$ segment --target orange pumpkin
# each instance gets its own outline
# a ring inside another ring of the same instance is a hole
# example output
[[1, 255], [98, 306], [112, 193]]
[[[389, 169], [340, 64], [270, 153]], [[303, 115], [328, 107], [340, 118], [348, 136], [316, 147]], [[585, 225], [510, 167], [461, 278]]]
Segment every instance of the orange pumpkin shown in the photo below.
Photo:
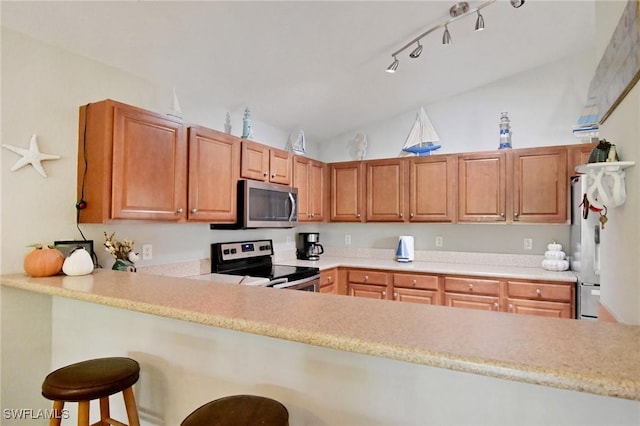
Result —
[[25, 257], [23, 266], [26, 273], [32, 277], [44, 277], [56, 275], [60, 273], [65, 259], [64, 255], [58, 249], [45, 247], [36, 247], [33, 251], [29, 252]]

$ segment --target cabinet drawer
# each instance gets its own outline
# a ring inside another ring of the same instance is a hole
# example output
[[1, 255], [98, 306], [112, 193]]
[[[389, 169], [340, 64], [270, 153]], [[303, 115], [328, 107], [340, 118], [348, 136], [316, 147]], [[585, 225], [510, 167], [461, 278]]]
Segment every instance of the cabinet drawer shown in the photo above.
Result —
[[450, 292], [455, 292], [471, 294], [478, 294], [498, 296], [500, 285], [498, 280], [470, 278], [456, 277], [445, 277], [445, 291]]
[[388, 274], [384, 272], [369, 271], [359, 270], [352, 270], [348, 272], [348, 282], [382, 285], [387, 285]]
[[532, 282], [508, 282], [508, 293], [509, 297], [546, 300], [554, 300], [571, 302], [573, 299], [573, 289], [572, 285], [564, 284], [534, 283]]
[[401, 273], [394, 273], [393, 278], [393, 283], [395, 287], [414, 288], [433, 290], [438, 290], [438, 276], [432, 275], [405, 274]]

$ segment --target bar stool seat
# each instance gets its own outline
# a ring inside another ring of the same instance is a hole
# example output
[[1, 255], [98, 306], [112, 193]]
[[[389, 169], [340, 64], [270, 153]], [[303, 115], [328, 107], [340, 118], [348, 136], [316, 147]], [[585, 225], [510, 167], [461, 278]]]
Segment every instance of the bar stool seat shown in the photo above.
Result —
[[53, 407], [56, 414], [51, 420], [50, 425], [60, 425], [61, 415], [65, 402], [79, 402], [78, 425], [89, 425], [89, 401], [100, 399], [101, 422], [97, 424], [122, 424], [110, 418], [109, 407], [109, 396], [119, 392], [123, 393], [125, 405], [130, 426], [139, 426], [139, 420], [133, 392], [133, 386], [139, 379], [140, 368], [138, 362], [132, 359], [124, 357], [112, 357], [88, 360], [69, 365], [56, 370], [47, 375], [42, 385], [42, 395], [46, 398], [54, 401]]
[[252, 426], [256, 425], [269, 426], [288, 426], [288, 421], [289, 415], [287, 410], [284, 405], [279, 402], [269, 398], [251, 395], [235, 395], [218, 399], [205, 404], [194, 411], [190, 414], [182, 421], [181, 426]]

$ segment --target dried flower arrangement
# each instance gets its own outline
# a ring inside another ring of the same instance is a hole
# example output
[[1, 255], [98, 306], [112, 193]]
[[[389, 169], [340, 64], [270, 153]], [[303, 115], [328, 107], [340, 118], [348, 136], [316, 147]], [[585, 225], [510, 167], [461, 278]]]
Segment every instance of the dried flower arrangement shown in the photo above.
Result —
[[115, 232], [109, 235], [104, 231], [105, 241], [104, 246], [107, 251], [116, 259], [127, 260], [133, 263], [139, 260], [139, 255], [133, 251], [134, 241], [125, 239], [121, 242], [115, 239], [114, 240]]

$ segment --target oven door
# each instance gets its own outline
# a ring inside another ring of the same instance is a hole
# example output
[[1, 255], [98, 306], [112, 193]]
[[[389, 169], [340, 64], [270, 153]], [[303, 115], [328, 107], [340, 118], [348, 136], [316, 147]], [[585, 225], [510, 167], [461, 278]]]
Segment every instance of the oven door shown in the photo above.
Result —
[[298, 280], [292, 281], [288, 281], [283, 282], [282, 279], [275, 280], [267, 286], [281, 289], [298, 290], [314, 292], [319, 292], [320, 274]]

